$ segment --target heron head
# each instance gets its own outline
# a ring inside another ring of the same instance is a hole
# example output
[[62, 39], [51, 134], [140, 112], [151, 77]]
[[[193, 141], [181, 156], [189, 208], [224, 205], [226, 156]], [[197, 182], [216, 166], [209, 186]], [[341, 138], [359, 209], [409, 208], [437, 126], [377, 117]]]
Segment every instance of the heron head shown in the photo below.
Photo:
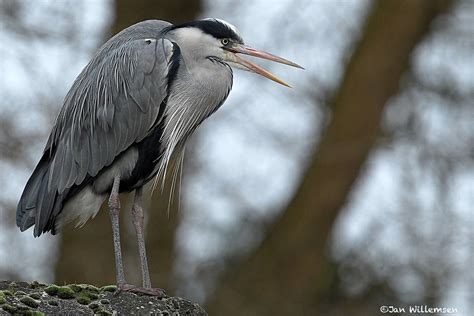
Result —
[[173, 29], [181, 29], [184, 34], [180, 34], [189, 42], [194, 42], [194, 51], [199, 51], [196, 48], [197, 43], [202, 46], [200, 51], [204, 51], [207, 57], [216, 58], [220, 61], [225, 62], [233, 68], [240, 69], [256, 73], [285, 86], [290, 87], [289, 85], [268, 71], [254, 63], [248, 60], [243, 58], [240, 54], [248, 55], [303, 69], [301, 66], [291, 61], [264, 51], [258, 50], [244, 44], [243, 40], [237, 28], [229, 23], [219, 19], [210, 18], [186, 23], [173, 27]]

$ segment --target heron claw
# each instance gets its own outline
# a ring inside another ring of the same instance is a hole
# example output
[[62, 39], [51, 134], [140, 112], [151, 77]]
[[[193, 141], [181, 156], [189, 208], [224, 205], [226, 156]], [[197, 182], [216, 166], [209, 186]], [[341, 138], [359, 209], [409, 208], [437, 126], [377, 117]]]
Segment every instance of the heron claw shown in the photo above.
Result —
[[158, 298], [162, 298], [166, 296], [166, 292], [162, 289], [158, 288], [148, 288], [140, 287], [125, 283], [117, 286], [117, 290], [114, 294], [115, 296], [120, 294], [120, 293], [124, 291], [139, 294], [143, 294], [151, 296], [154, 296]]

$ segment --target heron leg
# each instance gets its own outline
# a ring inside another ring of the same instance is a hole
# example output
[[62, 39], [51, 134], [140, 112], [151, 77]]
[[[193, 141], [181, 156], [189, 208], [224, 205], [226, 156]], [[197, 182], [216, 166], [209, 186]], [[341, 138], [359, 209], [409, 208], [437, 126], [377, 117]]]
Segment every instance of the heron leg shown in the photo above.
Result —
[[138, 293], [160, 297], [160, 298], [165, 296], [164, 290], [157, 288], [151, 288], [150, 279], [148, 271], [143, 233], [143, 211], [141, 205], [141, 189], [135, 200], [132, 212], [134, 219], [134, 223], [137, 231], [142, 267], [143, 287], [138, 287], [126, 283], [124, 273], [120, 241], [119, 222], [120, 205], [119, 194], [119, 190], [120, 176], [115, 176], [109, 199], [109, 214], [111, 218], [113, 234], [114, 249], [115, 255], [116, 270], [117, 288], [116, 295], [123, 291]]
[[108, 203], [109, 207], [109, 214], [111, 219], [113, 235], [114, 252], [115, 256], [116, 274], [117, 285], [120, 287], [121, 285], [126, 284], [124, 274], [121, 247], [120, 241], [119, 220], [120, 207], [119, 192], [120, 176], [116, 176], [114, 179], [113, 184]]
[[151, 288], [151, 284], [148, 267], [144, 237], [144, 214], [142, 204], [142, 188], [138, 188], [135, 193], [134, 202], [132, 209], [133, 222], [135, 227], [138, 243], [140, 257], [141, 267], [142, 276], [143, 288]]
[[[159, 288], [151, 288], [151, 284], [147, 262], [144, 235], [144, 216], [142, 204], [142, 188], [136, 190], [132, 211], [133, 221], [137, 235], [140, 257], [142, 274], [143, 286], [139, 287], [126, 283], [123, 277], [123, 267], [122, 270], [122, 279], [117, 275], [117, 281], [118, 288], [115, 294], [117, 295], [123, 291], [125, 291], [154, 296], [161, 298], [165, 296], [165, 291]], [[118, 246], [120, 250], [120, 244]], [[116, 260], [117, 262], [117, 255]], [[121, 257], [120, 262], [121, 264]]]

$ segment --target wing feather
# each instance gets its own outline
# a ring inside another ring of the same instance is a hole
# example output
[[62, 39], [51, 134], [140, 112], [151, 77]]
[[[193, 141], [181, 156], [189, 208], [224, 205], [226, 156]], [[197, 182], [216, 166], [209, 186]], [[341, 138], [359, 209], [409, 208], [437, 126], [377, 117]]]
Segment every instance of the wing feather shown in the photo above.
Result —
[[17, 210], [17, 223], [23, 231], [35, 223], [35, 236], [54, 228], [52, 222], [59, 211], [62, 201], [57, 201], [58, 197], [63, 198], [71, 187], [80, 185], [88, 177], [93, 177], [113, 162], [115, 158], [128, 148], [148, 135], [153, 125], [160, 120], [160, 108], [167, 95], [167, 84], [169, 68], [168, 60], [173, 53], [173, 43], [163, 37], [159, 31], [171, 24], [161, 21], [145, 21], [125, 30], [105, 44], [77, 78], [69, 92], [46, 145], [41, 164], [37, 166], [24, 191]]
[[[112, 51], [96, 65], [89, 70], [87, 77], [79, 78], [66, 99], [66, 103], [60, 115], [65, 123], [56, 125], [59, 130], [53, 133], [57, 135], [52, 145], [63, 148], [56, 152], [50, 178], [58, 180], [51, 181], [51, 186], [61, 192], [85, 176], [84, 169], [88, 175], [94, 176], [110, 163], [123, 151], [146, 136], [153, 123], [158, 119], [159, 107], [166, 96], [166, 82], [168, 70], [167, 60], [172, 52], [172, 43], [165, 39], [139, 39], [125, 43]], [[65, 156], [79, 153], [76, 160]], [[72, 117], [72, 113], [81, 113], [80, 118]], [[77, 169], [72, 167], [73, 159], [78, 163]], [[76, 109], [79, 104], [87, 109]], [[151, 83], [152, 80], [160, 80], [158, 84]], [[72, 133], [78, 137], [66, 137]]]

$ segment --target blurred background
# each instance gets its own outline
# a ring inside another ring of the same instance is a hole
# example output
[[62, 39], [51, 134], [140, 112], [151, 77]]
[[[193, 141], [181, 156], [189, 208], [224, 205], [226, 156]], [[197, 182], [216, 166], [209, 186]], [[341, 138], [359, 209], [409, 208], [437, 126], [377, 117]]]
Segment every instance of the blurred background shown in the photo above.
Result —
[[[70, 227], [62, 234], [34, 239], [31, 230], [21, 234], [14, 223], [16, 205], [25, 184], [39, 158], [67, 90], [99, 46], [112, 35], [135, 22], [147, 19], [161, 19], [176, 23], [204, 17], [219, 17], [237, 26], [247, 44], [279, 55], [305, 66], [305, 72], [267, 63], [262, 64], [294, 87], [290, 90], [250, 73], [235, 72], [234, 87], [225, 105], [197, 131], [187, 149], [181, 189], [172, 200], [168, 216], [169, 189], [147, 193], [150, 209], [147, 215], [147, 246], [153, 285], [165, 288], [170, 295], [179, 295], [202, 304], [211, 315], [378, 315], [380, 305], [447, 307], [456, 308], [459, 316], [474, 314], [474, 86], [474, 1], [256, 0], [252, 1], [210, 0], [175, 1], [153, 0], [54, 1], [0, 0], [0, 279], [65, 283], [112, 284], [115, 279], [111, 230], [108, 215], [103, 211], [81, 229]], [[126, 273], [129, 283], [140, 284], [138, 252], [129, 213], [124, 210], [122, 228]]]

